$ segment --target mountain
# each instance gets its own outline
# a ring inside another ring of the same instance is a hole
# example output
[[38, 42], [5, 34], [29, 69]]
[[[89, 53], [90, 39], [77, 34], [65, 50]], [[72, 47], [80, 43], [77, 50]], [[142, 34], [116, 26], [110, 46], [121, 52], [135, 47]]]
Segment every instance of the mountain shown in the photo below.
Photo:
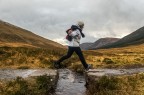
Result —
[[89, 48], [89, 49], [98, 48], [100, 47], [108, 44], [113, 43], [119, 40], [119, 38], [102, 38], [98, 40], [92, 44]]
[[88, 48], [94, 43], [83, 43], [81, 44], [80, 45], [81, 49], [86, 50], [90, 49]]
[[98, 48], [104, 45], [106, 45], [112, 43], [113, 43], [119, 40], [119, 38], [100, 38], [100, 39], [96, 41], [93, 43], [84, 43], [80, 45], [81, 48], [85, 50]]
[[144, 27], [143, 27], [139, 29], [126, 36], [119, 40], [117, 42], [102, 46], [103, 47], [95, 48], [96, 49], [110, 48], [120, 47], [132, 45], [139, 45], [144, 43]]
[[60, 48], [64, 48], [64, 46], [60, 44], [50, 40], [44, 38], [33, 33], [29, 31], [16, 26], [0, 20], [0, 46], [13, 46], [11, 47], [15, 46], [13, 47], [17, 46], [15, 47], [24, 46], [33, 47], [48, 48], [46, 49], [56, 47]]

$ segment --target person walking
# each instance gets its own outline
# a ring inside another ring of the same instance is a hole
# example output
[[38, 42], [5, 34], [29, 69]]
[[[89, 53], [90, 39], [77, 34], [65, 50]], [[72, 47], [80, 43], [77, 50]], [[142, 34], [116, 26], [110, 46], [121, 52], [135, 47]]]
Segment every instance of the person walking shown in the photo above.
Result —
[[67, 54], [62, 57], [58, 60], [54, 62], [54, 67], [58, 69], [61, 68], [61, 62], [65, 60], [66, 59], [70, 58], [72, 55], [74, 51], [78, 56], [82, 64], [86, 71], [88, 71], [91, 67], [91, 65], [86, 63], [86, 62], [80, 47], [80, 40], [82, 36], [84, 38], [85, 36], [82, 32], [82, 31], [84, 27], [84, 22], [80, 21], [76, 24], [78, 25], [72, 25], [71, 28], [66, 31], [67, 32], [67, 36], [66, 38], [68, 41], [68, 50]]

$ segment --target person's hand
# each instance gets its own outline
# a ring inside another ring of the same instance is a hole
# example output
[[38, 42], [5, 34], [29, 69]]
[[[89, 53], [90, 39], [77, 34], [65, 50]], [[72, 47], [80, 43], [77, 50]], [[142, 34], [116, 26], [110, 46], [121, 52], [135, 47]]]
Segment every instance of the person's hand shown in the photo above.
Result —
[[69, 29], [68, 34], [71, 34], [72, 32], [72, 30], [70, 30]]

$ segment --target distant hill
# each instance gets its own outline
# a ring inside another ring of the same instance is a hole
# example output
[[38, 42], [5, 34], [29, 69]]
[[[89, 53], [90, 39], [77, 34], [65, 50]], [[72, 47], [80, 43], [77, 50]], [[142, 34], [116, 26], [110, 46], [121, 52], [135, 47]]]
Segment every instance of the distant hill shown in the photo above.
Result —
[[[121, 47], [125, 46], [134, 45], [139, 45], [144, 43], [144, 27], [141, 28], [126, 36], [114, 43], [113, 43], [99, 47], [100, 49], [109, 48]], [[97, 49], [99, 48], [94, 48]]]
[[13, 46], [11, 47], [15, 46], [14, 47], [24, 46], [33, 47], [48, 48], [58, 47], [59, 48], [64, 48], [64, 46], [58, 43], [44, 38], [33, 33], [29, 31], [16, 26], [0, 20], [0, 46]]
[[80, 45], [81, 49], [86, 50], [90, 49], [88, 48], [94, 43], [83, 43], [81, 44]]
[[93, 43], [84, 43], [80, 45], [81, 48], [85, 50], [98, 48], [104, 45], [106, 45], [112, 43], [113, 43], [119, 40], [119, 38], [100, 38], [100, 39], [96, 41]]

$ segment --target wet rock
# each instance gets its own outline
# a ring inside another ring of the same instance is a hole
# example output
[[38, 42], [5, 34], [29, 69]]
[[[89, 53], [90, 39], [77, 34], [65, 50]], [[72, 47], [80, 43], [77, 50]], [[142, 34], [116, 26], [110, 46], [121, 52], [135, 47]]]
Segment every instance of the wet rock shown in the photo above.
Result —
[[86, 86], [90, 95], [143, 95], [144, 91], [144, 68], [137, 68], [135, 69], [92, 69], [85, 73], [86, 82]]

